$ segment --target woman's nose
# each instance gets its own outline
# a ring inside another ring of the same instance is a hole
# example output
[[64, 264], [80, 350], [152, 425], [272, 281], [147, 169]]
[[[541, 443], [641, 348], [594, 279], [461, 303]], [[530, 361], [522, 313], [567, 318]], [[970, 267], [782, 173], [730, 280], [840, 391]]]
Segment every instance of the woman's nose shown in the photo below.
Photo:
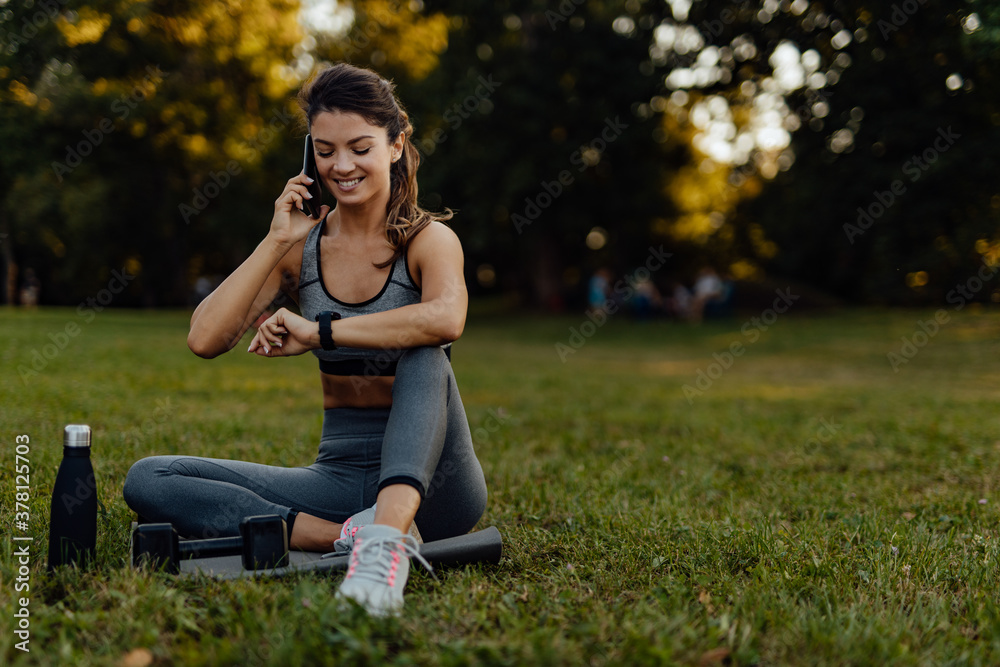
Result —
[[335, 157], [333, 167], [334, 171], [340, 174], [349, 174], [353, 169], [353, 162], [349, 156], [339, 156]]

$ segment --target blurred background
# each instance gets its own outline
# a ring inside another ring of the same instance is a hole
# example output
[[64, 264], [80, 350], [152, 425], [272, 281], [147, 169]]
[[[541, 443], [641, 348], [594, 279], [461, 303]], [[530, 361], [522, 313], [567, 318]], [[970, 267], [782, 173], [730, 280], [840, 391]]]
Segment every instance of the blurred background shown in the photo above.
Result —
[[943, 305], [958, 285], [973, 287], [964, 301], [1000, 302], [1000, 280], [988, 280], [1000, 257], [1000, 85], [1000, 0], [905, 0], [587, 1], [217, 0], [0, 0], [0, 255], [6, 304], [98, 304], [131, 307], [191, 307], [246, 258], [267, 232], [275, 197], [300, 167], [304, 125], [293, 96], [319, 67], [342, 60], [372, 68], [394, 81], [415, 127], [414, 140], [421, 152], [420, 199], [426, 208], [457, 210], [451, 224], [465, 245], [468, 286], [473, 297], [540, 311], [578, 310], [601, 299], [642, 298], [635, 312], [681, 314], [707, 275], [718, 307], [773, 299], [775, 286], [794, 285], [815, 303]]

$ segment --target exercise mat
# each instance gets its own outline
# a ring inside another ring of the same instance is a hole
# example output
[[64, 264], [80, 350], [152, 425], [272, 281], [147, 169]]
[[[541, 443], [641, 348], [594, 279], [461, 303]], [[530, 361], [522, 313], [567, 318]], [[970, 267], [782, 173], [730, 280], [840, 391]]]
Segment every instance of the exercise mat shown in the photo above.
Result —
[[[202, 574], [218, 579], [233, 579], [258, 576], [279, 577], [297, 572], [330, 572], [347, 570], [350, 555], [321, 558], [322, 553], [291, 550], [289, 554], [290, 565], [271, 569], [247, 570], [243, 568], [242, 558], [238, 555], [180, 560], [180, 576]], [[502, 538], [498, 528], [491, 526], [482, 530], [455, 537], [419, 544], [419, 553], [435, 568], [457, 566], [476, 563], [498, 564], [502, 555]]]

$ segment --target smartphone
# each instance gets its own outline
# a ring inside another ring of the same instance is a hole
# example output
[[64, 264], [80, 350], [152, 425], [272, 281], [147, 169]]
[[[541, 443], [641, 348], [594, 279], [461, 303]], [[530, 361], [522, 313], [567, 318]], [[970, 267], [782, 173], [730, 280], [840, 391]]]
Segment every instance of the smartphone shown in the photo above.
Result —
[[313, 180], [313, 183], [307, 186], [312, 199], [303, 199], [304, 211], [311, 218], [319, 219], [322, 203], [322, 190], [316, 166], [313, 144], [310, 133], [305, 139], [303, 166], [303, 173]]

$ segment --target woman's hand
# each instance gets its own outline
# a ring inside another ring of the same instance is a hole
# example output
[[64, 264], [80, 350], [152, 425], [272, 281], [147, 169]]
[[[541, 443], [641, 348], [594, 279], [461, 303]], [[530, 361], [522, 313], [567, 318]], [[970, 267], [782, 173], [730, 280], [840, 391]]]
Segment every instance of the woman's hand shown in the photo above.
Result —
[[303, 212], [304, 207], [303, 200], [312, 198], [308, 191], [307, 185], [312, 182], [304, 173], [300, 174], [288, 180], [282, 193], [275, 201], [274, 212], [269, 233], [281, 244], [289, 247], [305, 238], [313, 227], [326, 216], [330, 209], [326, 204], [322, 206], [319, 220], [311, 218]]
[[262, 356], [276, 357], [281, 356], [294, 356], [320, 347], [319, 338], [319, 325], [291, 312], [284, 308], [280, 308], [260, 326], [247, 351]]

